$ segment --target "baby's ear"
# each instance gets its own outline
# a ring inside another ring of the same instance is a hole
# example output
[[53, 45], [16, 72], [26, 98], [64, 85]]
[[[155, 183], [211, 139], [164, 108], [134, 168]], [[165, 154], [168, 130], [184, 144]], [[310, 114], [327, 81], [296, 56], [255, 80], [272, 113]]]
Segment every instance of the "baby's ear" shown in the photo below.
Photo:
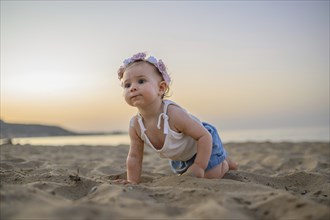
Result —
[[159, 84], [159, 92], [162, 97], [166, 92], [167, 90], [167, 86], [168, 87], [166, 82], [165, 81], [161, 81]]

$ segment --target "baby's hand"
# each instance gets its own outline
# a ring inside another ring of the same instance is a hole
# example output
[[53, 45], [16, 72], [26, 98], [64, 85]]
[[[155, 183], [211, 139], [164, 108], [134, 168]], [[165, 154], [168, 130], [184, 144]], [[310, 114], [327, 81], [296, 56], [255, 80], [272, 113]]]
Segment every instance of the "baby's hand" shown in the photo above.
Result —
[[192, 175], [199, 178], [203, 178], [205, 173], [205, 171], [200, 167], [196, 164], [195, 163], [191, 165], [188, 169], [184, 175]]

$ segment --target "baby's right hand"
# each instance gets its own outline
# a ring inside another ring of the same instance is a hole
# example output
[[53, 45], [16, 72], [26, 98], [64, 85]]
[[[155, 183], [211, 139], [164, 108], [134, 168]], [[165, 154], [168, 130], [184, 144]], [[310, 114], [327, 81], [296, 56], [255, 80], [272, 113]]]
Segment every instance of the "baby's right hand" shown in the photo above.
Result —
[[199, 178], [203, 178], [205, 173], [205, 171], [200, 167], [196, 164], [192, 164], [188, 169], [183, 175], [194, 176]]

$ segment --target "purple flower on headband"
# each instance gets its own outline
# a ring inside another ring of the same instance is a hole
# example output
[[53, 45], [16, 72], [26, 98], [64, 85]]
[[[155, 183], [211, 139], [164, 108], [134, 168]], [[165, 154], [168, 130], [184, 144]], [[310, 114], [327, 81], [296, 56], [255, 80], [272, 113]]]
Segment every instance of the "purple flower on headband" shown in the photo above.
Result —
[[133, 55], [131, 59], [134, 61], [140, 60], [144, 60], [146, 56], [146, 53], [138, 53], [134, 55]]
[[163, 60], [159, 60], [156, 66], [161, 73], [163, 77], [163, 78], [167, 84], [170, 84], [171, 79], [170, 78], [166, 70], [166, 66], [165, 65], [162, 61]]
[[163, 60], [159, 60], [157, 65], [157, 69], [158, 68], [160, 72], [166, 72], [166, 68], [163, 62], [161, 61]]
[[138, 53], [134, 55], [130, 58], [124, 60], [123, 62], [124, 66], [130, 65], [129, 64], [139, 60], [144, 60], [146, 56], [146, 54], [144, 53]]

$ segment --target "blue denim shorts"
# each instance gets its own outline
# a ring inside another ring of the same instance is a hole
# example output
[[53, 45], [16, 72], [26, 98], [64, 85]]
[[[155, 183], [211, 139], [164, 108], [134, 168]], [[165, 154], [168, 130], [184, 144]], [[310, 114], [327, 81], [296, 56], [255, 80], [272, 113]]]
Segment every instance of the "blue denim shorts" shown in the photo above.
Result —
[[[204, 170], [207, 171], [215, 167], [221, 163], [226, 159], [227, 155], [220, 138], [216, 128], [213, 126], [207, 123], [203, 122], [203, 126], [208, 130], [212, 137], [212, 150], [209, 162], [207, 168]], [[171, 168], [174, 173], [181, 174], [185, 172], [194, 162], [196, 155], [196, 153], [192, 158], [187, 161], [181, 161], [169, 160]]]

